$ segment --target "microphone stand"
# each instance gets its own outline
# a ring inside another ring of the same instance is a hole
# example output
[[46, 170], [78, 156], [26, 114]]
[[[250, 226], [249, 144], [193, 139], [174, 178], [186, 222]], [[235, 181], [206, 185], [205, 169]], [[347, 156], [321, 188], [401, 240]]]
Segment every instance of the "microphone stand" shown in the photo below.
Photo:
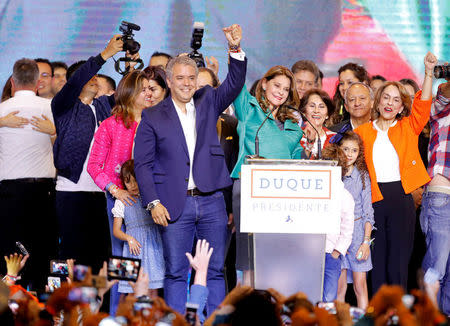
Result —
[[264, 158], [259, 155], [259, 139], [258, 134], [261, 128], [269, 117], [278, 107], [276, 106], [274, 106], [269, 112], [257, 130], [256, 134], [255, 135], [255, 155], [247, 155], [246, 158]]

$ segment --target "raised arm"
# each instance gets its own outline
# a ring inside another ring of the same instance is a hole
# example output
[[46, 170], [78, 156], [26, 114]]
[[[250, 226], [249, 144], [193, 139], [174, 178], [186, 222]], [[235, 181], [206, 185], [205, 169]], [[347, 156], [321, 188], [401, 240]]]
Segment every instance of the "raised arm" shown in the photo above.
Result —
[[429, 119], [432, 101], [432, 83], [434, 66], [436, 65], [437, 61], [436, 57], [429, 51], [424, 58], [425, 74], [424, 80], [421, 92], [418, 92], [415, 97], [412, 104], [412, 109], [410, 117], [408, 117], [411, 125], [413, 129], [417, 135], [421, 133], [424, 127]]
[[114, 35], [109, 42], [106, 48], [98, 55], [94, 57], [90, 57], [80, 68], [75, 71], [61, 90], [55, 96], [52, 101], [51, 108], [52, 106], [52, 111], [55, 121], [73, 107], [83, 88], [90, 79], [95, 76], [105, 62], [116, 53], [122, 50], [123, 42], [120, 38], [120, 35]]
[[431, 99], [432, 95], [432, 90], [433, 76], [434, 68], [437, 62], [437, 57], [436, 59], [435, 55], [430, 52], [428, 52], [425, 57], [424, 59], [425, 73], [424, 81], [422, 87], [421, 101], [422, 100], [427, 100]]
[[234, 101], [241, 91], [244, 86], [245, 82], [247, 64], [247, 60], [241, 49], [240, 44], [242, 37], [242, 30], [240, 26], [236, 24], [234, 24], [229, 27], [224, 28], [223, 31], [227, 39], [230, 54], [229, 61], [229, 68], [227, 76], [223, 83], [215, 90], [215, 101], [216, 105], [214, 107], [217, 117]]

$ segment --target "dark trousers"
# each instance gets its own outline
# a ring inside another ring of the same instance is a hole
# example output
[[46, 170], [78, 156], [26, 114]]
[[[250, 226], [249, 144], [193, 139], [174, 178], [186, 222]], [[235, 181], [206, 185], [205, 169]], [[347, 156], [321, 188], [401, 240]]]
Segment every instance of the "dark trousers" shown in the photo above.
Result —
[[110, 247], [108, 219], [105, 209], [106, 205], [106, 199], [103, 192], [76, 192], [56, 191], [56, 211], [58, 219], [60, 242], [60, 259], [74, 258], [77, 264], [87, 265], [92, 267], [92, 272], [96, 274], [110, 254]]
[[375, 225], [377, 229], [375, 236], [375, 243], [372, 255], [373, 266], [372, 275], [372, 290], [374, 295], [382, 284], [394, 284], [401, 285], [406, 291], [408, 276], [408, 266], [412, 251], [414, 239], [415, 221], [416, 217], [414, 203], [411, 195], [406, 195], [400, 181], [396, 182], [378, 183], [384, 199], [373, 204], [374, 211]]
[[23, 271], [21, 284], [25, 286], [30, 285], [30, 289], [43, 289], [46, 283], [46, 279], [49, 273], [49, 261], [57, 257], [57, 226], [54, 207], [54, 179], [17, 179], [13, 180], [4, 180], [0, 182], [0, 219], [1, 223], [0, 232], [0, 270], [6, 274], [6, 266], [3, 256], [19, 251], [15, 245], [16, 241], [20, 241], [30, 253], [30, 257]]

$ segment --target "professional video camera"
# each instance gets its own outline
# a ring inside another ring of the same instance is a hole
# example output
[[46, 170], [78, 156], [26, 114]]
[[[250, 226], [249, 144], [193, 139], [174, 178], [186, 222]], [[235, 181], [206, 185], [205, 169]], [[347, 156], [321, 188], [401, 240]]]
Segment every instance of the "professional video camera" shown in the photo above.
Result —
[[202, 54], [198, 52], [202, 45], [202, 40], [204, 32], [204, 23], [202, 22], [194, 22], [193, 29], [192, 37], [191, 41], [191, 45], [190, 45], [193, 50], [192, 52], [187, 55], [196, 62], [198, 68], [199, 67], [205, 67], [205, 64], [204, 59]]
[[140, 26], [136, 24], [125, 21], [122, 21], [121, 25], [119, 29], [122, 33], [122, 40], [124, 43], [123, 47], [123, 51], [129, 51], [130, 54], [134, 54], [138, 52], [140, 48], [140, 43], [134, 40], [133, 35], [134, 37], [133, 31], [138, 31], [140, 30]]
[[[121, 25], [119, 29], [122, 34], [121, 38], [123, 42], [123, 51], [128, 51], [132, 55], [136, 54], [140, 48], [140, 43], [134, 40], [133, 35], [134, 37], [133, 31], [140, 31], [140, 26], [136, 24], [126, 21], [122, 21]], [[127, 74], [129, 70], [129, 66], [122, 70], [120, 67], [120, 62], [130, 62], [132, 61], [140, 64], [134, 68], [139, 69], [143, 68], [143, 63], [142, 59], [132, 60], [126, 56], [118, 59], [115, 63], [115, 70], [119, 73], [123, 75]]]
[[434, 67], [434, 74], [435, 78], [439, 79], [441, 78], [445, 79], [449, 79], [450, 77], [450, 66], [448, 65], [438, 65]]

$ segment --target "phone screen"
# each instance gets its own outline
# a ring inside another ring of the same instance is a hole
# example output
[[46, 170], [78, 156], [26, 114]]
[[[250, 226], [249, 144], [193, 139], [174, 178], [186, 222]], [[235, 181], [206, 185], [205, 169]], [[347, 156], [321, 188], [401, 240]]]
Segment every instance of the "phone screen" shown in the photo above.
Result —
[[112, 279], [127, 280], [135, 282], [137, 279], [140, 270], [141, 264], [141, 260], [139, 259], [129, 258], [117, 256], [113, 256], [109, 258], [108, 267], [108, 279]]
[[194, 326], [196, 325], [196, 318], [198, 307], [198, 305], [197, 304], [189, 303], [190, 302], [186, 303], [186, 309], [185, 318], [188, 324]]
[[54, 290], [61, 287], [61, 281], [60, 277], [49, 276], [48, 279], [48, 285], [47, 283], [50, 292], [54, 292]]
[[58, 275], [62, 275], [66, 276], [69, 274], [68, 269], [68, 265], [65, 261], [61, 260], [51, 260], [50, 263], [50, 273], [53, 274]]

